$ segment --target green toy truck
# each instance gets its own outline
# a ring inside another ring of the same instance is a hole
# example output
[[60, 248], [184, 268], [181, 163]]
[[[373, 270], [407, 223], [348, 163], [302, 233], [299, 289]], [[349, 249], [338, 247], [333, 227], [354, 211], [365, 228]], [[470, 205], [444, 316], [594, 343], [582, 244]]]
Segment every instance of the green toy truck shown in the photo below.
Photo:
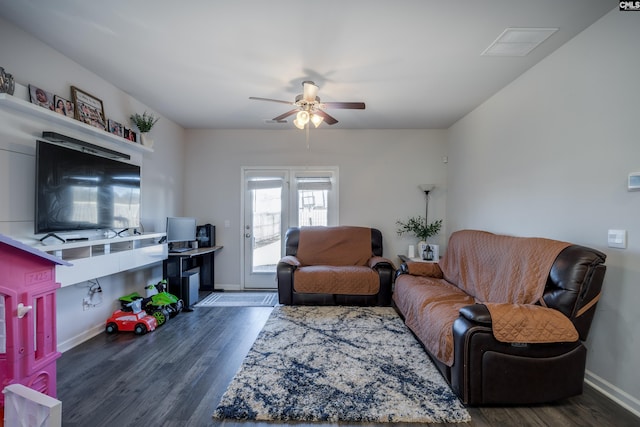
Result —
[[184, 306], [183, 301], [174, 295], [166, 292], [166, 280], [163, 280], [154, 285], [149, 285], [146, 289], [147, 297], [142, 297], [137, 291], [119, 298], [122, 311], [131, 311], [129, 305], [133, 300], [142, 299], [142, 307], [147, 313], [155, 318], [159, 326], [163, 325], [172, 317], [174, 317], [182, 311]]
[[171, 317], [175, 317], [177, 315], [183, 310], [184, 306], [183, 300], [172, 294], [167, 291], [167, 280], [165, 279], [154, 285], [153, 284], [146, 287], [146, 295], [152, 299], [152, 305], [161, 306], [165, 308], [169, 311]]

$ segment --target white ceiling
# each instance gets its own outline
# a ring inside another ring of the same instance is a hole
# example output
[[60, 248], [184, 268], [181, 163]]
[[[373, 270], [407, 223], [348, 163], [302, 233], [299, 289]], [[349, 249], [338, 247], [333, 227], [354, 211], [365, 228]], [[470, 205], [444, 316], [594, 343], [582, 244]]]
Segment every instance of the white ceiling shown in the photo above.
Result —
[[[301, 81], [311, 80], [320, 86], [321, 101], [365, 101], [367, 110], [326, 110], [340, 121], [331, 128], [352, 129], [398, 129], [447, 128], [617, 5], [605, 0], [277, 0], [218, 1], [214, 0], [24, 0], [0, 0], [0, 15], [185, 128], [264, 129], [294, 128], [292, 124], [268, 124], [264, 122], [293, 108], [282, 104], [247, 99], [252, 96], [292, 101], [302, 90]], [[483, 51], [508, 27], [548, 27], [560, 29], [526, 57], [480, 56]]]

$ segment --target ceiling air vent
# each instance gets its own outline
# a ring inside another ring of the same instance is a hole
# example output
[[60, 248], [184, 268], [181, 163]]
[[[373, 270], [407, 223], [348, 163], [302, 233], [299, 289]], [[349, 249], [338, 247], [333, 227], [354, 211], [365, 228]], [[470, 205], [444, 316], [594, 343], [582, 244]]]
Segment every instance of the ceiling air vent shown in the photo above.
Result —
[[485, 56], [525, 56], [559, 29], [557, 28], [508, 28], [480, 55]]

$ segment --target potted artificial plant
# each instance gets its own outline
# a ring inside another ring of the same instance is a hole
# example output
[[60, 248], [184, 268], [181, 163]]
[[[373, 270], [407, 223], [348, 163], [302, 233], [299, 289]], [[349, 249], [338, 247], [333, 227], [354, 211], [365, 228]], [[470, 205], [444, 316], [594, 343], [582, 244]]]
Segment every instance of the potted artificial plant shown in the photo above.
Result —
[[409, 218], [406, 222], [398, 221], [396, 222], [398, 235], [402, 235], [408, 233], [415, 235], [420, 241], [418, 242], [419, 254], [422, 259], [431, 260], [434, 258], [432, 253], [430, 258], [426, 252], [432, 248], [426, 242], [428, 238], [436, 235], [440, 232], [442, 225], [442, 219], [434, 221], [428, 224], [426, 218], [419, 216]]
[[152, 114], [148, 114], [146, 111], [141, 115], [137, 113], [131, 115], [130, 118], [132, 122], [139, 130], [142, 144], [149, 147], [153, 147], [153, 141], [148, 135], [148, 133], [159, 119]]

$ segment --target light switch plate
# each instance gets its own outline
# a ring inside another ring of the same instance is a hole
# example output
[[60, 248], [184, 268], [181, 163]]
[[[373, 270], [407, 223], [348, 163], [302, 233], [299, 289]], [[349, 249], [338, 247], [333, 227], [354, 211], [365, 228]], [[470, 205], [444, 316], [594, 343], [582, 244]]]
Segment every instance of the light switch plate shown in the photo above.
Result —
[[608, 246], [614, 248], [620, 248], [625, 249], [627, 246], [627, 234], [626, 230], [610, 229], [608, 232]]
[[630, 173], [628, 176], [628, 191], [640, 191], [640, 172], [633, 172], [635, 173]]

